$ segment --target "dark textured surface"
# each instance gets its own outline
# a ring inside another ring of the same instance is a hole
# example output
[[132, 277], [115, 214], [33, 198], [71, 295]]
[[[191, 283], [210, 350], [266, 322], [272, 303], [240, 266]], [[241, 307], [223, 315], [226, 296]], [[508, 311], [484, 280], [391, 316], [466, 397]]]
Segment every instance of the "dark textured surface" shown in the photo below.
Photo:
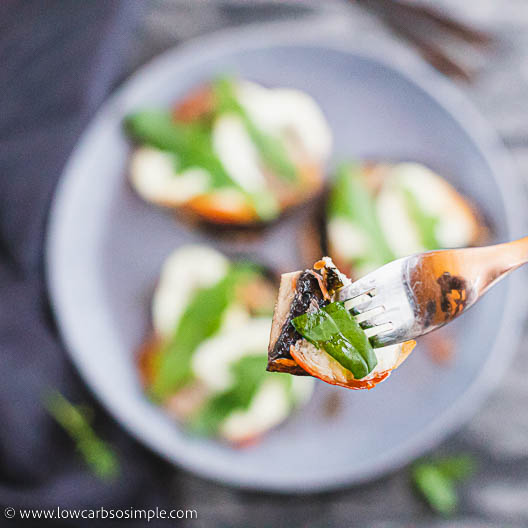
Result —
[[[52, 507], [56, 506], [83, 507], [90, 505], [125, 507], [131, 504], [161, 504], [169, 501], [165, 479], [168, 470], [121, 431], [103, 412], [96, 412], [96, 428], [118, 448], [122, 462], [122, 478], [112, 484], [103, 484], [87, 470], [75, 452], [72, 443], [43, 410], [42, 400], [49, 388], [56, 388], [74, 401], [92, 401], [70, 364], [57, 336], [49, 311], [44, 283], [43, 246], [47, 212], [52, 193], [65, 161], [76, 139], [118, 78], [123, 50], [128, 48], [136, 9], [132, 4], [113, 2], [37, 1], [7, 1], [0, 4], [0, 86], [2, 105], [0, 124], [0, 363], [0, 504], [4, 506]], [[0, 524], [5, 522], [2, 512]]]
[[[2, 363], [0, 374], [0, 505], [13, 506], [123, 507], [141, 505], [197, 508], [198, 520], [187, 523], [193, 526], [443, 526], [524, 526], [528, 524], [528, 361], [524, 343], [504, 382], [473, 420], [440, 448], [440, 452], [474, 452], [481, 468], [475, 478], [463, 486], [460, 512], [455, 521], [436, 519], [412, 491], [406, 469], [361, 487], [315, 496], [281, 496], [243, 492], [213, 484], [167, 466], [135, 443], [97, 406], [96, 429], [116, 446], [123, 464], [123, 477], [114, 485], [103, 485], [86, 471], [67, 437], [49, 419], [40, 405], [42, 393], [53, 385], [74, 401], [86, 401], [95, 405], [72, 368], [57, 337], [49, 312], [43, 278], [42, 244], [49, 201], [63, 165], [78, 136], [97, 107], [119, 81], [148, 58], [185, 39], [226, 25], [304, 15], [308, 8], [260, 1], [258, 7], [249, 7], [242, 2], [152, 0], [148, 2], [13, 1], [5, 0], [0, 6], [0, 90], [3, 104], [0, 120], [0, 340]], [[513, 152], [523, 176], [528, 176], [528, 124], [525, 111], [528, 94], [528, 7], [523, 0], [477, 0], [461, 4], [451, 0], [441, 2], [463, 17], [497, 34], [498, 45], [485, 54], [449, 45], [481, 70], [473, 85], [460, 85], [498, 130]], [[376, 20], [346, 3], [329, 1], [324, 6], [351, 38], [394, 39]]]

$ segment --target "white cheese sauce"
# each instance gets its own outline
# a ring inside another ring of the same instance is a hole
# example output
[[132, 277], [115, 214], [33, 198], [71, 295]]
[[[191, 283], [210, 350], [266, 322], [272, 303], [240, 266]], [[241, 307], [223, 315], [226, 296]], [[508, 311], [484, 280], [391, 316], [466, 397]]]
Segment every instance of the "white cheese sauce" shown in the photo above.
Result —
[[227, 389], [233, 382], [229, 366], [243, 356], [266, 353], [269, 341], [271, 318], [254, 318], [239, 326], [233, 327], [212, 337], [201, 344], [196, 351], [193, 357], [192, 366], [195, 376], [214, 391], [221, 391]]
[[208, 190], [210, 179], [210, 175], [206, 170], [198, 167], [187, 169], [179, 173], [175, 170], [178, 156], [150, 147], [139, 147], [132, 155], [130, 167], [130, 180], [137, 193], [145, 200], [165, 205], [181, 205], [195, 196], [202, 194]]
[[[262, 317], [247, 320], [239, 326], [225, 325], [220, 333], [202, 343], [194, 354], [192, 366], [195, 377], [214, 393], [227, 390], [234, 381], [230, 369], [232, 364], [243, 357], [253, 355], [265, 355], [268, 346], [271, 323], [271, 319]], [[312, 395], [313, 378], [293, 378], [290, 390], [283, 381], [270, 375], [262, 384], [245, 410], [236, 410], [229, 414], [220, 427], [220, 435], [229, 441], [238, 442], [257, 436], [286, 419], [292, 409], [292, 403], [297, 404], [305, 401]]]
[[382, 188], [376, 200], [376, 207], [379, 221], [387, 242], [393, 253], [397, 256], [404, 256], [422, 251], [423, 247], [418, 229], [409, 213], [407, 204], [404, 195], [395, 181], [387, 181]]
[[423, 165], [412, 163], [403, 163], [395, 166], [392, 172], [402, 186], [413, 193], [424, 211], [438, 218], [439, 221], [434, 233], [442, 247], [458, 247], [470, 244], [473, 235], [475, 222], [473, 215], [465, 201], [447, 181]]
[[156, 334], [164, 339], [170, 337], [174, 331], [181, 316], [185, 310], [195, 291], [199, 288], [204, 288], [212, 286], [225, 276], [229, 267], [229, 260], [219, 252], [205, 246], [186, 246], [173, 252], [166, 260], [163, 266], [160, 278], [153, 297], [152, 308], [153, 325]]
[[257, 436], [280, 423], [287, 418], [291, 410], [291, 406], [283, 383], [278, 380], [270, 379], [266, 379], [253, 398], [249, 406], [246, 410], [236, 410], [229, 414], [220, 427], [220, 435], [224, 438], [232, 442], [240, 442]]
[[342, 217], [336, 217], [329, 220], [327, 227], [328, 237], [333, 248], [338, 248], [339, 253], [345, 260], [352, 260], [367, 255], [370, 246], [370, 242], [368, 238], [368, 234], [353, 223]]
[[[237, 98], [257, 127], [263, 131], [282, 140], [293, 157], [301, 157], [296, 162], [322, 164], [329, 157], [332, 143], [332, 135], [322, 111], [311, 97], [301, 91], [290, 89], [270, 89], [245, 81], [239, 81], [236, 86]], [[211, 177], [207, 171], [199, 167], [193, 167], [181, 172], [176, 169], [177, 156], [149, 147], [141, 147], [136, 150], [132, 157], [130, 169], [130, 179], [138, 194], [148, 201], [168, 205], [181, 205], [195, 196], [209, 192]], [[212, 136], [213, 150], [231, 178], [247, 192], [263, 191], [267, 185], [265, 172], [260, 155], [240, 117], [234, 114], [224, 114], [213, 123]]]
[[248, 134], [245, 126], [240, 117], [234, 114], [226, 114], [219, 117], [214, 124], [212, 135], [213, 147], [224, 167], [233, 180], [248, 192], [257, 192], [266, 188], [266, 179], [260, 163], [260, 155]]
[[[153, 323], [157, 335], [165, 339], [171, 336], [197, 288], [211, 287], [225, 276], [230, 265], [228, 259], [218, 252], [205, 246], [187, 246], [174, 251], [165, 261], [152, 303]], [[271, 319], [267, 317], [252, 318], [247, 310], [239, 304], [233, 303], [225, 312], [219, 332], [199, 345], [193, 356], [192, 367], [196, 379], [211, 395], [227, 389], [234, 382], [230, 370], [232, 364], [242, 357], [257, 354], [265, 356], [268, 346], [271, 324]], [[291, 412], [292, 404], [306, 401], [311, 395], [313, 383], [311, 378], [292, 380], [290, 388], [280, 379], [270, 376], [257, 391], [247, 409], [234, 411], [225, 419], [220, 428], [220, 435], [229, 441], [236, 442], [254, 437], [283, 421]]]
[[[293, 154], [302, 152], [301, 162], [324, 163], [330, 154], [332, 143], [331, 131], [321, 110], [313, 99], [301, 91], [290, 89], [269, 89], [247, 81], [239, 81], [236, 88], [237, 98], [255, 125], [264, 132], [282, 140]], [[213, 145], [217, 155], [232, 178], [245, 189], [250, 192], [264, 188], [266, 184], [266, 180], [261, 158], [245, 126], [239, 117], [229, 114], [219, 118], [213, 128]]]
[[240, 81], [237, 87], [237, 97], [257, 126], [267, 133], [281, 137], [287, 137], [288, 135], [298, 142], [305, 156], [311, 161], [318, 163], [323, 162], [330, 154], [332, 146], [332, 136], [330, 128], [322, 111], [312, 97], [298, 89], [282, 88], [269, 89], [252, 82]]
[[412, 217], [402, 189], [411, 192], [424, 212], [438, 219], [438, 223], [435, 229], [435, 235], [441, 247], [461, 247], [471, 244], [477, 228], [474, 215], [462, 196], [444, 179], [423, 165], [415, 163], [400, 163], [389, 168], [386, 176], [387, 180], [383, 186], [377, 200], [377, 208], [379, 219], [389, 244], [397, 256], [404, 256], [424, 250], [418, 227]]
[[237, 410], [232, 412], [223, 422], [220, 427], [220, 435], [232, 442], [238, 442], [258, 436], [285, 420], [292, 411], [292, 405], [299, 405], [306, 402], [312, 394], [315, 380], [310, 377], [292, 377], [290, 391], [282, 380], [271, 376], [263, 382], [246, 410]]

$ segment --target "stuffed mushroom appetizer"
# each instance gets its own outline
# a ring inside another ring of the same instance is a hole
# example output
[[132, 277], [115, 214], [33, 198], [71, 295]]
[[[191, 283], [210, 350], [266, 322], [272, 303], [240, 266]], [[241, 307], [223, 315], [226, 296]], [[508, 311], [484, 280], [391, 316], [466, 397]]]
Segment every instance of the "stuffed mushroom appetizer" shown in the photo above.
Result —
[[342, 167], [334, 178], [326, 210], [326, 236], [328, 252], [340, 268], [352, 277], [357, 278], [397, 258], [429, 250], [471, 246], [485, 242], [486, 232], [474, 207], [444, 179], [423, 165], [415, 163], [399, 163], [393, 164], [379, 163], [375, 164], [350, 164]]
[[271, 317], [276, 290], [269, 278], [256, 265], [246, 262], [231, 261], [215, 250], [202, 246], [188, 246], [179, 249], [169, 256], [164, 265], [153, 297], [152, 310], [153, 333], [141, 349], [139, 364], [146, 391], [153, 400], [164, 406], [171, 415], [195, 432], [217, 436], [233, 444], [240, 445], [252, 442], [287, 418], [294, 408], [307, 400], [311, 393], [311, 380], [272, 375], [266, 372], [266, 352], [271, 324]]
[[268, 352], [268, 371], [313, 376], [331, 384], [353, 389], [370, 389], [388, 377], [407, 357], [415, 345], [414, 341], [374, 349], [368, 338], [373, 335], [371, 330], [355, 320], [355, 314], [349, 311], [342, 302], [335, 302], [335, 295], [338, 289], [351, 281], [337, 269], [329, 257], [325, 257], [310, 269], [282, 275], [277, 303], [275, 308]]
[[323, 113], [311, 97], [298, 90], [282, 88], [270, 89], [251, 82], [222, 78], [194, 91], [172, 110], [141, 111], [126, 118], [126, 130], [137, 145], [130, 162], [130, 180], [137, 193], [148, 202], [178, 210], [210, 223], [229, 225], [251, 225], [270, 221], [278, 217], [283, 210], [306, 201], [322, 189], [324, 166], [331, 149], [331, 133]]

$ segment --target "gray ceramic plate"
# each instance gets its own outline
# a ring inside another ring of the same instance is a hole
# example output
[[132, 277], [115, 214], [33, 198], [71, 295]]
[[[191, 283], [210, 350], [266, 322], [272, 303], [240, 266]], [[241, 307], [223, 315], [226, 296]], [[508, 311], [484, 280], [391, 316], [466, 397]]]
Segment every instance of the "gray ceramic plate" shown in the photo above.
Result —
[[[172, 249], [188, 241], [207, 241], [226, 251], [245, 251], [283, 269], [294, 269], [300, 264], [295, 242], [294, 218], [285, 219], [258, 238], [237, 243], [212, 239], [177, 223], [168, 213], [145, 204], [133, 194], [125, 179], [129, 146], [120, 127], [124, 115], [143, 106], [168, 105], [196, 84], [226, 70], [268, 85], [300, 87], [314, 96], [323, 107], [335, 134], [335, 160], [352, 157], [418, 159], [437, 169], [480, 206], [492, 224], [498, 241], [521, 235], [515, 176], [496, 137], [463, 97], [443, 79], [421, 63], [407, 57], [400, 68], [395, 57], [380, 48], [378, 56], [348, 46], [332, 37], [315, 37], [309, 25], [282, 25], [243, 29], [208, 37], [167, 53], [137, 72], [102, 108], [82, 138], [64, 172], [52, 212], [48, 242], [48, 277], [55, 312], [70, 355], [88, 384], [113, 415], [132, 434], [172, 462], [201, 475], [242, 487], [295, 492], [328, 489], [369, 479], [400, 466], [427, 450], [469, 417], [497, 381], [514, 351], [516, 339], [515, 277], [496, 288], [455, 326], [458, 354], [451, 365], [439, 369], [420, 348], [387, 382], [368, 392], [347, 391], [319, 384], [313, 401], [257, 446], [238, 451], [212, 441], [190, 437], [143, 396], [134, 364], [134, 353], [148, 330], [150, 297], [162, 262]], [[341, 402], [333, 414], [325, 410], [329, 394], [337, 394]]]

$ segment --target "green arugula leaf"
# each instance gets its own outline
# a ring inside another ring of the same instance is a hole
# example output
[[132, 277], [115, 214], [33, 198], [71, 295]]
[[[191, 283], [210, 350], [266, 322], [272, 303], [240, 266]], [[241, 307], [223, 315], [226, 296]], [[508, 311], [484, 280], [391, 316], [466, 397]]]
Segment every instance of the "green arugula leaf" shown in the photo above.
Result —
[[451, 515], [456, 511], [458, 500], [456, 489], [456, 483], [469, 477], [475, 470], [476, 464], [474, 458], [469, 455], [460, 455], [440, 458], [434, 460], [417, 462], [412, 468], [411, 475], [416, 488], [422, 495], [429, 504], [433, 510], [443, 515]]
[[195, 123], [178, 123], [173, 120], [170, 112], [166, 111], [153, 110], [151, 111], [142, 111], [128, 116], [125, 121], [125, 127], [128, 132], [135, 140], [162, 150], [174, 153], [178, 156], [180, 170], [192, 167], [200, 167], [208, 171], [211, 177], [211, 187], [239, 186], [230, 177], [215, 154], [212, 145], [210, 131], [199, 122]]
[[80, 454], [96, 476], [104, 480], [114, 480], [120, 472], [119, 462], [116, 454], [110, 446], [97, 436], [90, 425], [85, 413], [80, 406], [74, 406], [57, 391], [53, 391], [44, 398], [44, 406], [50, 414], [73, 439]]
[[219, 113], [230, 112], [236, 113], [242, 120], [247, 131], [258, 151], [264, 163], [278, 175], [286, 181], [294, 183], [297, 179], [297, 172], [295, 166], [291, 160], [284, 145], [281, 140], [271, 135], [264, 132], [257, 127], [244, 108], [238, 101], [235, 94], [233, 81], [225, 78], [219, 78], [212, 84], [215, 92], [218, 103], [218, 109]]
[[250, 193], [241, 187], [236, 181], [232, 179], [215, 153], [212, 144], [210, 124], [200, 122], [186, 123], [175, 122], [168, 111], [151, 110], [138, 112], [127, 117], [125, 121], [125, 128], [132, 137], [137, 141], [177, 155], [178, 165], [178, 172], [193, 167], [199, 167], [204, 169], [211, 175], [211, 188], [233, 187], [240, 191], [255, 209], [258, 216], [263, 220], [269, 220], [274, 218], [278, 215], [279, 209], [276, 199], [271, 192]]
[[266, 377], [270, 375], [266, 370], [267, 356], [263, 354], [243, 356], [232, 365], [230, 370], [234, 380], [233, 384], [226, 390], [212, 397], [205, 404], [191, 420], [190, 427], [196, 433], [208, 435], [216, 433], [222, 422], [235, 410], [244, 410], [248, 408], [254, 396]]
[[368, 370], [367, 374], [371, 372], [377, 365], [377, 358], [368, 338], [364, 331], [351, 313], [344, 307], [344, 303], [338, 302], [334, 302], [324, 307], [324, 310], [333, 318], [344, 337], [350, 342], [355, 349], [359, 351], [366, 363]]
[[378, 267], [395, 259], [395, 255], [390, 248], [380, 225], [376, 210], [374, 198], [365, 184], [361, 168], [358, 164], [348, 164], [341, 167], [338, 171], [332, 186], [327, 208], [328, 217], [341, 217], [349, 221], [363, 231], [370, 246], [362, 260], [364, 265], [366, 261], [373, 267]]
[[439, 513], [445, 515], [449, 515], [455, 512], [458, 502], [456, 492], [453, 481], [445, 476], [438, 468], [430, 464], [424, 464], [415, 468], [413, 472], [413, 479], [417, 488], [422, 494], [432, 508]]
[[469, 478], [476, 470], [477, 465], [474, 457], [468, 454], [461, 454], [440, 458], [435, 460], [436, 467], [447, 477], [459, 481]]
[[426, 250], [434, 250], [442, 247], [438, 241], [436, 235], [436, 228], [439, 222], [439, 218], [430, 214], [423, 210], [417, 198], [411, 190], [403, 188], [403, 191], [408, 211], [419, 232], [422, 244]]
[[346, 308], [342, 302], [332, 303], [313, 313], [306, 313], [293, 319], [292, 323], [296, 330], [308, 341], [318, 347], [322, 348], [345, 368], [352, 372], [356, 379], [360, 379], [368, 375], [377, 365], [377, 359], [374, 351], [364, 331]]
[[256, 273], [257, 268], [247, 263], [235, 263], [225, 277], [211, 287], [198, 290], [187, 306], [172, 337], [161, 350], [157, 361], [154, 380], [150, 388], [150, 392], [155, 399], [162, 400], [189, 381], [192, 377], [192, 356], [199, 344], [216, 333], [221, 326], [224, 314], [233, 298], [233, 292], [235, 287], [245, 280], [249, 280]]

